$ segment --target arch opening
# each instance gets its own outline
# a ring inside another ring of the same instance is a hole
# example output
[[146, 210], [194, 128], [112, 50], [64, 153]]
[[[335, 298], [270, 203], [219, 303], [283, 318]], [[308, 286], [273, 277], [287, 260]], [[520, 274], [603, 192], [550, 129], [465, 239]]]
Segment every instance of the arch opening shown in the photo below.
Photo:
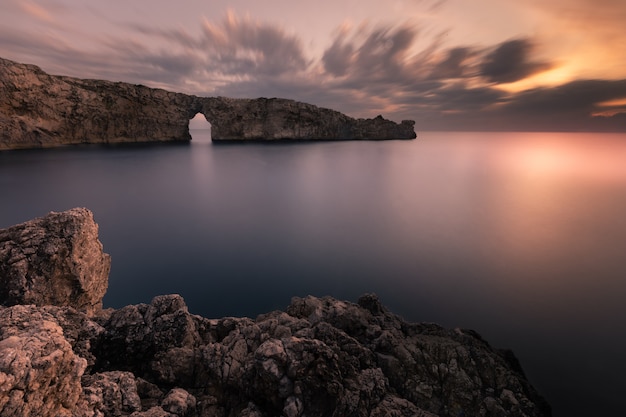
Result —
[[189, 120], [189, 131], [193, 142], [211, 142], [211, 124], [201, 112], [198, 112], [193, 118]]

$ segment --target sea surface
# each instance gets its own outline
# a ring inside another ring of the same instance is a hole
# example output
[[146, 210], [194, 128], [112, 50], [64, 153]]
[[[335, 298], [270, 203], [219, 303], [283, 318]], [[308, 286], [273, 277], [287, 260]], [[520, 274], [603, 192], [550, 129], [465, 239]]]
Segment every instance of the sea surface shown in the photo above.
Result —
[[353, 301], [366, 292], [376, 292], [386, 306], [409, 321], [431, 321], [450, 327], [474, 328], [494, 346], [513, 349], [531, 381], [553, 406], [554, 416], [623, 416], [626, 408], [626, 134], [571, 133], [422, 133], [413, 141], [289, 143], [269, 144], [211, 144], [209, 131], [194, 131], [190, 145], [88, 146], [43, 150], [0, 152], [0, 228], [53, 212], [84, 205], [93, 211], [105, 250], [112, 255], [112, 268], [105, 306], [117, 308], [132, 303], [149, 302], [155, 294], [182, 293], [192, 312], [210, 317], [251, 316], [288, 306], [292, 296], [328, 295]]

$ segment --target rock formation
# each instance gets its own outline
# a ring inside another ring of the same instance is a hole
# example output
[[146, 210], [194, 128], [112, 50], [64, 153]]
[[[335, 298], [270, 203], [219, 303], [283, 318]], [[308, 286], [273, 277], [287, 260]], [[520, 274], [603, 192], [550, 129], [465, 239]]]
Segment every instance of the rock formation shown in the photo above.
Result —
[[190, 141], [189, 120], [199, 113], [203, 113], [212, 126], [212, 137], [216, 140], [339, 139], [409, 139], [415, 137], [413, 121], [404, 121], [399, 124], [378, 117], [374, 119], [354, 119], [335, 111], [284, 99], [231, 99], [220, 97], [200, 97], [124, 83], [49, 75], [36, 66], [21, 64], [0, 58], [0, 150], [24, 148], [49, 147], [71, 144], [172, 141]]
[[201, 99], [201, 111], [210, 122], [212, 126], [211, 132], [213, 140], [269, 140], [292, 139], [318, 140], [357, 139], [411, 139], [416, 137], [414, 130], [414, 122], [407, 120], [399, 124], [385, 119], [381, 116], [371, 119], [354, 119], [339, 112], [296, 101], [284, 99], [234, 99], [219, 97]]
[[6, 305], [25, 304], [71, 306], [90, 315], [101, 309], [103, 296], [106, 292], [110, 267], [110, 257], [103, 252], [102, 245], [98, 239], [98, 227], [90, 210], [77, 208], [61, 213], [51, 213], [47, 216], [0, 231], [0, 303]]
[[374, 295], [365, 295], [355, 304], [330, 298], [294, 298], [285, 311], [274, 311], [255, 318], [235, 318], [209, 319], [190, 314], [182, 298], [176, 294], [154, 297], [150, 304], [131, 305], [117, 310], [101, 310], [90, 316], [70, 306], [26, 305], [0, 306], [0, 416], [66, 416], [81, 417], [104, 416], [160, 417], [379, 416], [550, 416], [550, 409], [525, 378], [519, 364], [511, 352], [494, 349], [474, 332], [460, 329], [448, 330], [433, 324], [406, 322], [386, 309]]

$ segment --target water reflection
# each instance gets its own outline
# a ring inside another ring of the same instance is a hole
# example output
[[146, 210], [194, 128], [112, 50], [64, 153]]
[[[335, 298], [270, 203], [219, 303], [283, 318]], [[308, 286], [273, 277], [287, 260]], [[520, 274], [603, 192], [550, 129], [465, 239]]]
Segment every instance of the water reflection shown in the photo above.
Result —
[[620, 356], [626, 347], [625, 318], [626, 268], [622, 255], [626, 238], [626, 139], [625, 135], [480, 133], [425, 133], [416, 141], [318, 143], [290, 145], [212, 145], [206, 133], [196, 132], [190, 145], [67, 149], [0, 154], [0, 194], [6, 197], [0, 206], [0, 228], [55, 210], [85, 205], [94, 211], [103, 244], [114, 260], [105, 305], [116, 307], [149, 300], [154, 295], [174, 292], [183, 294], [192, 312], [209, 316], [251, 315], [286, 306], [293, 295], [332, 295], [353, 300], [365, 292], [376, 291], [387, 305], [410, 320], [422, 320], [478, 329], [494, 345], [514, 348], [531, 379], [555, 406], [555, 415], [619, 415], [626, 405], [616, 387], [626, 386], [626, 365]]

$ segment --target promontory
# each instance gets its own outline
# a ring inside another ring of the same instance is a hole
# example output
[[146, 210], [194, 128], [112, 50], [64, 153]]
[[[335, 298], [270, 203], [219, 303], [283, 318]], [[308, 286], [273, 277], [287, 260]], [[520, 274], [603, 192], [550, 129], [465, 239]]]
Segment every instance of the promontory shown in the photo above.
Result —
[[238, 99], [221, 97], [201, 97], [126, 83], [49, 75], [37, 66], [22, 64], [0, 58], [0, 150], [48, 147], [87, 143], [162, 142], [191, 140], [188, 121], [201, 112], [211, 124], [212, 140], [294, 140], [411, 139], [416, 137], [413, 121], [407, 120], [397, 123], [378, 116], [372, 119], [356, 119], [336, 111], [292, 100], [276, 98]]

